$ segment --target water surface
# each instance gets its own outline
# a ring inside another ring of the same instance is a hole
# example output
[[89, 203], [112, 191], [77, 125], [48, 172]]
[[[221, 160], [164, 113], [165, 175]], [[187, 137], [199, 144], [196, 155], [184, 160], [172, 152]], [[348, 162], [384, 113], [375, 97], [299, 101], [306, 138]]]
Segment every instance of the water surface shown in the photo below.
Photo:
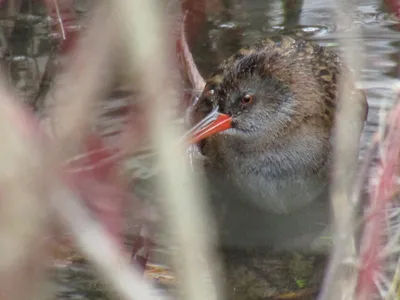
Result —
[[[362, 34], [357, 40], [365, 49], [365, 53], [360, 54], [364, 64], [359, 83], [366, 93], [370, 107], [368, 119], [362, 141], [362, 150], [366, 149], [373, 133], [377, 131], [380, 110], [393, 104], [394, 100], [393, 86], [398, 82], [399, 66], [400, 35], [394, 19], [385, 11], [381, 1], [373, 0], [356, 1], [356, 10], [347, 12], [351, 19], [351, 23], [335, 25], [333, 19], [333, 1], [318, 0], [290, 1], [296, 5], [285, 5], [285, 1], [271, 0], [253, 0], [249, 1], [225, 0], [220, 8], [210, 9], [206, 22], [202, 28], [198, 38], [192, 46], [194, 57], [202, 73], [205, 77], [224, 59], [243, 46], [250, 44], [261, 37], [279, 33], [300, 34], [340, 53], [337, 39], [341, 32], [355, 26], [359, 28]], [[28, 1], [23, 5], [21, 17], [17, 19], [14, 31], [9, 35], [9, 26], [4, 20], [2, 24], [4, 39], [0, 38], [2, 49], [8, 49], [3, 56], [9, 71], [9, 75], [24, 96], [30, 99], [36, 92], [35, 85], [43, 72], [47, 58], [51, 49], [51, 43], [53, 36], [49, 36], [47, 20], [44, 10]], [[68, 265], [56, 265], [54, 277], [58, 283], [57, 299], [105, 299], [102, 286], [92, 279], [90, 268], [83, 264]], [[77, 5], [77, 11], [86, 11]], [[3, 43], [8, 39], [9, 46]]]

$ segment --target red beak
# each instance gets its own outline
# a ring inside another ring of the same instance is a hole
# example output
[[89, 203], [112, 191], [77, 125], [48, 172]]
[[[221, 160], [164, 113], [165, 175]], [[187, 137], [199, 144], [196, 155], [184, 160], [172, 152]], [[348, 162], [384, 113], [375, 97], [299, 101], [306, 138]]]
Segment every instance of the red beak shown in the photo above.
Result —
[[194, 134], [194, 135], [191, 141], [192, 144], [198, 143], [200, 141], [212, 135], [217, 133], [228, 129], [232, 127], [231, 126], [232, 119], [229, 115], [219, 113], [215, 121], [214, 121]]

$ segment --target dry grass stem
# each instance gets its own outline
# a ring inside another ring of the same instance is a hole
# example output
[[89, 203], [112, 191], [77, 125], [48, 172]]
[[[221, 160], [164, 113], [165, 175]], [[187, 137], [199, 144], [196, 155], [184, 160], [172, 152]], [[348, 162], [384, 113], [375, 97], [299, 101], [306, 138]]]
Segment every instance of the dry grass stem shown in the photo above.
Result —
[[104, 229], [99, 223], [92, 219], [86, 209], [82, 206], [81, 202], [73, 193], [64, 187], [54, 189], [54, 195], [52, 203], [55, 209], [67, 226], [71, 231], [75, 238], [79, 247], [87, 258], [98, 270], [100, 275], [111, 288], [121, 299], [132, 300], [166, 300], [168, 298], [162, 294], [153, 286], [143, 279], [142, 274], [129, 264], [128, 259], [123, 256], [118, 246], [113, 241]]
[[212, 240], [212, 227], [207, 227], [210, 223], [200, 187], [196, 184], [197, 180], [190, 172], [183, 145], [176, 146], [176, 142], [184, 131], [178, 131], [172, 126], [167, 113], [178, 99], [179, 95], [176, 83], [170, 79], [168, 70], [172, 66], [170, 58], [171, 51], [167, 43], [165, 27], [165, 18], [160, 12], [159, 2], [150, 0], [140, 1], [119, 0], [114, 2], [116, 18], [123, 29], [130, 55], [130, 63], [136, 67], [137, 74], [141, 74], [139, 85], [142, 89], [143, 98], [148, 99], [146, 106], [149, 113], [150, 131], [153, 142], [156, 148], [161, 172], [159, 195], [162, 195], [161, 203], [166, 215], [171, 244], [174, 248], [173, 254], [173, 262], [177, 275], [177, 281], [185, 299], [197, 300], [212, 300], [221, 299], [221, 294], [218, 287], [219, 280], [213, 273], [213, 268], [216, 264], [211, 246]]
[[44, 192], [46, 178], [42, 140], [37, 131], [37, 125], [28, 113], [18, 105], [18, 101], [7, 88], [4, 84], [8, 81], [0, 74], [0, 139], [2, 146], [0, 161], [1, 166], [0, 179], [1, 194], [0, 205], [0, 300], [43, 299], [45, 271], [45, 267], [48, 257], [44, 247], [47, 234], [46, 226], [48, 210], [45, 191]]
[[[354, 186], [354, 175], [357, 168], [357, 160], [359, 148], [359, 142], [349, 132], [349, 128], [353, 128], [350, 132], [353, 133], [361, 129], [362, 124], [357, 121], [361, 119], [359, 110], [353, 101], [358, 101], [357, 96], [352, 92], [351, 79], [343, 78], [340, 83], [340, 106], [336, 116], [334, 162], [331, 190], [331, 204], [333, 212], [333, 229], [334, 247], [327, 273], [320, 298], [326, 300], [353, 299], [357, 280], [357, 272], [355, 264], [357, 258], [355, 250], [354, 231], [354, 216], [356, 204], [350, 200], [351, 190]], [[345, 63], [353, 72], [353, 78], [356, 83], [359, 78], [362, 67], [363, 48], [356, 42], [361, 35], [360, 31], [354, 26], [341, 32], [339, 41], [343, 49], [343, 58]], [[336, 1], [335, 10], [336, 24], [345, 24], [350, 26], [352, 22], [348, 15], [347, 11], [354, 11], [351, 3], [345, 3], [345, 1]]]

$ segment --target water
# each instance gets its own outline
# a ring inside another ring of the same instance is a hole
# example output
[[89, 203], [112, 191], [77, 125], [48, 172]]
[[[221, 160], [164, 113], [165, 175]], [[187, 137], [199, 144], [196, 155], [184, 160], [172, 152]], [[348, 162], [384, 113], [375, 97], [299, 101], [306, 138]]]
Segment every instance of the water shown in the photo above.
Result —
[[258, 38], [278, 33], [291, 34], [296, 33], [340, 53], [337, 40], [339, 30], [347, 30], [353, 27], [358, 27], [361, 31], [362, 35], [359, 41], [366, 51], [363, 57], [364, 65], [359, 83], [366, 93], [370, 109], [364, 135], [362, 139], [362, 150], [367, 146], [373, 132], [377, 131], [377, 125], [379, 121], [379, 109], [392, 106], [394, 99], [393, 87], [398, 82], [399, 68], [399, 45], [400, 35], [394, 19], [383, 10], [382, 1], [355, 1], [357, 5], [354, 11], [347, 12], [352, 20], [351, 24], [340, 24], [340, 29], [336, 28], [333, 18], [333, 9], [334, 1], [313, 0], [297, 1], [297, 7], [285, 10], [284, 1], [227, 1], [233, 3], [230, 9], [224, 10], [209, 17], [205, 30], [194, 50], [195, 59], [204, 75], [208, 74], [219, 62], [243, 46], [250, 44]]
[[[367, 122], [362, 139], [362, 153], [368, 147], [372, 134], [377, 131], [380, 111], [390, 107], [394, 102], [395, 96], [393, 88], [398, 82], [399, 71], [400, 35], [396, 21], [385, 11], [381, 0], [363, 0], [353, 1], [356, 5], [356, 10], [345, 12], [351, 17], [351, 24], [340, 24], [338, 29], [333, 20], [333, 1], [318, 0], [290, 1], [296, 5], [284, 5], [285, 1], [271, 0], [254, 0], [250, 1], [226, 0], [223, 4], [210, 7], [206, 22], [200, 30], [199, 36], [191, 48], [202, 75], [206, 77], [218, 63], [243, 46], [250, 44], [258, 38], [278, 33], [296, 33], [334, 50], [340, 52], [337, 39], [341, 32], [355, 26], [361, 30], [362, 35], [357, 42], [363, 45], [365, 52], [362, 58], [364, 63], [359, 84], [366, 93], [370, 108]], [[17, 20], [15, 33], [10, 35], [10, 25], [4, 21], [0, 24], [3, 31], [0, 37], [0, 49], [13, 49], [9, 51], [2, 51], [4, 59], [7, 63], [10, 77], [28, 102], [34, 97], [40, 77], [44, 70], [47, 57], [50, 51], [52, 36], [48, 36], [48, 21], [45, 17], [45, 12], [38, 6], [25, 5], [22, 19]], [[93, 281], [90, 269], [84, 264], [69, 266], [60, 264], [56, 266], [55, 278], [59, 285], [57, 299], [104, 299], [108, 296], [102, 291], [102, 286]], [[76, 10], [86, 11], [81, 6]], [[4, 41], [8, 39], [7, 46]]]

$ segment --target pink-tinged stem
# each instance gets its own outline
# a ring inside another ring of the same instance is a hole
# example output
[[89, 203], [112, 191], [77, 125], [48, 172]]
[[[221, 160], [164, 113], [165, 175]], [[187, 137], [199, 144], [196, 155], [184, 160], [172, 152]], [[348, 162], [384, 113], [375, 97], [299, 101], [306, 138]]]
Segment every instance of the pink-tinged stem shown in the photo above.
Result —
[[189, 45], [193, 45], [200, 32], [201, 28], [204, 24], [206, 20], [206, 0], [185, 0], [181, 2], [182, 12], [187, 12], [187, 16], [184, 21], [184, 23], [182, 27], [186, 28], [188, 43]]
[[106, 228], [119, 245], [123, 244], [121, 232], [123, 226], [122, 223], [123, 209], [126, 202], [126, 195], [117, 175], [118, 170], [117, 168], [120, 157], [117, 149], [107, 149], [101, 138], [93, 134], [86, 139], [86, 153], [78, 158], [70, 162], [67, 166], [67, 171], [70, 175], [70, 179], [73, 185], [81, 197], [96, 215], [99, 220]]
[[[357, 299], [362, 300], [367, 299], [371, 299], [376, 292], [376, 288], [374, 280], [381, 268], [381, 259], [380, 254], [382, 250], [384, 243], [383, 235], [385, 223], [385, 210], [392, 199], [395, 187], [394, 182], [399, 164], [400, 142], [399, 136], [400, 116], [400, 105], [397, 105], [391, 114], [391, 119], [389, 119], [389, 132], [387, 138], [387, 145], [385, 151], [385, 160], [382, 164], [382, 173], [379, 179], [379, 183], [373, 190], [370, 195], [370, 206], [367, 213], [365, 230], [361, 246], [361, 268], [359, 275], [357, 290]], [[396, 17], [400, 18], [400, 1], [396, 0], [384, 0], [389, 9]]]
[[396, 17], [400, 17], [400, 1], [398, 0], [385, 0], [385, 2], [389, 9]]
[[389, 120], [389, 130], [386, 141], [385, 154], [385, 161], [382, 162], [382, 173], [379, 179], [379, 183], [371, 194], [370, 199], [370, 205], [367, 211], [365, 222], [365, 229], [362, 240], [361, 247], [361, 270], [360, 268], [357, 290], [357, 299], [362, 300], [372, 299], [376, 292], [376, 288], [374, 279], [380, 270], [382, 261], [381, 253], [383, 248], [384, 242], [385, 211], [393, 197], [395, 190], [395, 181], [397, 174], [399, 165], [400, 141], [399, 137], [400, 121], [400, 105], [397, 105], [393, 111]]
[[187, 42], [185, 32], [185, 22], [187, 14], [186, 13], [183, 22], [182, 20], [181, 29], [181, 33], [180, 38], [177, 42], [177, 53], [180, 58], [180, 61], [182, 65], [184, 72], [188, 79], [190, 83], [192, 88], [200, 92], [205, 86], [205, 82], [203, 78], [200, 74], [194, 61]]

